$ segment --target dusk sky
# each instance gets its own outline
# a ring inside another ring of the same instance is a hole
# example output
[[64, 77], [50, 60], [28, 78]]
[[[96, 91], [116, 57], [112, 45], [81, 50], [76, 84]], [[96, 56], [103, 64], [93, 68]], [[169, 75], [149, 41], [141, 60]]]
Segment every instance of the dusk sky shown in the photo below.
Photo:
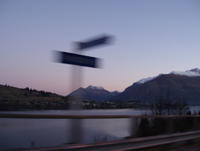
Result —
[[83, 73], [83, 87], [87, 87], [88, 85], [101, 86], [110, 91], [116, 90], [122, 91], [126, 88], [142, 78], [158, 75], [160, 73], [168, 73], [175, 70], [179, 71], [183, 71], [198, 67], [200, 67], [200, 1], [196, 0], [97, 0], [0, 0], [0, 83], [22, 88], [28, 87], [39, 90], [43, 90], [57, 93], [63, 95], [67, 95], [71, 90], [70, 86], [71, 78], [71, 65], [56, 63], [52, 61], [52, 51], [56, 50], [72, 52], [73, 46], [73, 42], [79, 41], [83, 41], [102, 34], [107, 34], [115, 37], [113, 44], [94, 48], [84, 52], [85, 55], [103, 58], [103, 65], [101, 69], [88, 68], [84, 68]]

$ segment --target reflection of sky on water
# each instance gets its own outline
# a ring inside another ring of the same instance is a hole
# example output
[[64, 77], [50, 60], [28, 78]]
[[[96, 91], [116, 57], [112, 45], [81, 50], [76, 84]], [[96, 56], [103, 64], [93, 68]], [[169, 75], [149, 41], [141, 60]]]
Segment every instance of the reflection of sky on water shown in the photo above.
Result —
[[191, 106], [189, 107], [191, 112], [193, 113], [191, 114], [198, 114], [200, 111], [200, 106]]
[[[42, 146], [53, 146], [65, 143], [69, 141], [69, 120], [61, 119], [55, 120], [57, 119], [0, 119], [0, 149], [5, 148], [29, 147], [33, 146], [37, 147]], [[129, 135], [129, 119], [88, 119], [83, 121], [83, 129], [84, 137], [83, 141], [84, 143], [100, 141], [119, 139]], [[20, 111], [16, 113], [43, 114], [76, 114], [87, 115], [110, 114], [108, 115], [118, 114], [122, 115], [129, 114], [141, 114], [142, 112], [138, 110], [133, 110], [123, 109], [121, 110], [94, 110], [72, 111], [28, 111], [24, 112]], [[11, 112], [14, 113], [16, 112]]]
[[[0, 143], [1, 148], [14, 147], [30, 147], [32, 141], [37, 146], [46, 146], [52, 144], [50, 145], [55, 145], [59, 142], [60, 143], [64, 143], [64, 140], [66, 140], [66, 120], [54, 120], [44, 119], [46, 120], [28, 119], [1, 119], [0, 125], [0, 134], [1, 132], [0, 138], [1, 142]], [[1, 122], [2, 123], [8, 123], [5, 125], [9, 125], [9, 127], [2, 126]]]

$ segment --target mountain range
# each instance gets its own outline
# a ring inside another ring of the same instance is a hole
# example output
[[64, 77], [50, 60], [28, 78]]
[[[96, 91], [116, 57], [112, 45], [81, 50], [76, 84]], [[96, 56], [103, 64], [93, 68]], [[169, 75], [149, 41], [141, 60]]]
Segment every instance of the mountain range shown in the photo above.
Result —
[[79, 97], [83, 99], [94, 101], [106, 101], [111, 99], [120, 94], [119, 93], [118, 91], [109, 92], [111, 91], [106, 90], [102, 87], [93, 86], [89, 86], [86, 88], [80, 88], [74, 91], [70, 94], [69, 95], [69, 96], [74, 97]]
[[174, 71], [168, 74], [159, 74], [158, 76], [146, 78], [140, 80], [134, 83], [130, 86], [120, 93], [116, 91], [112, 92], [110, 92], [101, 87], [98, 87], [90, 86], [86, 88], [80, 88], [77, 90], [71, 93], [70, 96], [78, 96], [82, 98], [90, 100], [103, 101], [113, 100], [118, 101], [140, 101], [147, 102], [152, 101], [161, 97], [164, 99], [179, 100], [183, 100], [187, 102], [189, 104], [199, 105], [200, 103], [200, 69], [196, 68], [182, 72], [180, 72]]
[[[101, 87], [91, 86], [86, 87], [88, 88], [80, 88], [74, 91], [67, 96], [75, 96], [85, 100], [102, 102], [105, 101], [120, 101], [124, 102], [128, 101], [128, 102], [132, 101], [137, 102], [135, 101], [142, 102], [150, 102], [163, 97], [164, 100], [170, 99], [171, 100], [177, 101], [181, 100], [186, 102], [191, 105], [200, 105], [200, 69], [197, 68], [181, 72], [174, 71], [167, 74], [160, 74], [154, 77], [150, 77], [142, 79], [134, 83], [128, 87], [122, 92], [115, 91], [111, 92]], [[4, 85], [0, 85], [0, 108], [6, 106], [9, 104], [12, 106], [20, 105], [20, 107], [29, 108], [43, 108], [47, 106], [50, 108], [55, 106], [55, 103], [59, 108], [63, 108], [63, 106], [67, 106], [68, 97], [62, 96], [48, 92], [33, 90], [28, 88], [22, 89]], [[38, 107], [39, 103], [41, 105]]]

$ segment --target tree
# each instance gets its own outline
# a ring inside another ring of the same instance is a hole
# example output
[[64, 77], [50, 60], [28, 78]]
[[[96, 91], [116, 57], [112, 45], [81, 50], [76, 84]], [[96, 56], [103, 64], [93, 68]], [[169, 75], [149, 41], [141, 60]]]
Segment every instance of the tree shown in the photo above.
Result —
[[183, 99], [178, 99], [175, 101], [174, 101], [168, 97], [166, 98], [168, 99], [163, 99], [163, 97], [159, 97], [159, 98], [154, 100], [150, 105], [150, 109], [151, 109], [153, 115], [162, 115], [166, 114], [169, 115], [173, 114], [178, 115], [186, 115], [189, 111], [189, 107], [185, 100]]

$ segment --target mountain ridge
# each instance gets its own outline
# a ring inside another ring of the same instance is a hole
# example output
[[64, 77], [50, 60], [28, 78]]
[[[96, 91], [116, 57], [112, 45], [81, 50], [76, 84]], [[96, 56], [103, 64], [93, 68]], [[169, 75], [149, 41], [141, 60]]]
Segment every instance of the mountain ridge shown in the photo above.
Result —
[[119, 94], [119, 92], [117, 91], [113, 91], [111, 92], [107, 90], [102, 87], [92, 86], [91, 85], [86, 88], [82, 88], [82, 87], [74, 91], [68, 95], [68, 96], [80, 98], [93, 101], [106, 101], [112, 99], [112, 97], [113, 97]]
[[190, 70], [186, 71], [186, 75], [184, 71], [180, 74], [179, 74], [172, 72], [168, 74], [161, 74], [150, 80], [146, 81], [142, 83], [135, 82], [130, 86], [128, 87], [114, 99], [120, 100], [124, 100], [128, 101], [133, 100], [146, 101], [144, 102], [151, 101], [152, 101], [161, 97], [164, 99], [168, 98], [172, 100], [184, 100], [189, 104], [200, 104], [200, 71], [199, 69], [194, 72], [198, 71], [199, 73], [197, 74]]
[[76, 97], [84, 100], [95, 101], [122, 101], [126, 102], [131, 101], [150, 102], [161, 97], [164, 99], [179, 100], [185, 100], [189, 104], [200, 105], [200, 68], [195, 68], [193, 69], [184, 71], [184, 72], [177, 71], [173, 71], [167, 74], [160, 74], [154, 77], [150, 77], [142, 79], [134, 83], [128, 87], [122, 92], [114, 91], [109, 91], [99, 86], [89, 86], [85, 88], [80, 88], [74, 91], [65, 97], [55, 94], [43, 91], [34, 90], [27, 88], [17, 88], [9, 86], [0, 85], [0, 101], [5, 103], [10, 101], [17, 102], [21, 101], [25, 104], [34, 104], [33, 101], [37, 102], [40, 98], [41, 102], [46, 102], [52, 100], [51, 102], [57, 101], [66, 102], [66, 100], [69, 96]]
[[179, 100], [183, 100], [187, 102], [189, 104], [200, 104], [200, 69], [198, 68], [194, 68], [194, 69], [183, 71], [173, 71], [167, 74], [160, 74], [156, 76], [152, 77], [149, 77], [138, 80], [140, 81], [135, 82], [124, 90], [124, 91], [120, 93], [118, 92], [113, 95], [114, 91], [110, 92], [104, 89], [103, 87], [89, 86], [86, 88], [80, 88], [71, 93], [70, 95], [78, 96], [85, 99], [99, 101], [126, 101], [124, 102], [130, 101], [151, 102], [161, 97], [164, 99]]

